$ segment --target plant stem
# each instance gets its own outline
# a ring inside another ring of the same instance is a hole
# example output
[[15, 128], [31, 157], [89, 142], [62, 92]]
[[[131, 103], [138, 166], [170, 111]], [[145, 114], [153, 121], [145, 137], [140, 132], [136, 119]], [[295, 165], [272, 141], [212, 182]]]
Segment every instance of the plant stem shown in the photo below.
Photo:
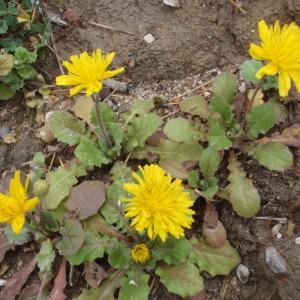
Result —
[[100, 130], [105, 140], [107, 146], [110, 148], [114, 145], [113, 144], [109, 136], [109, 134], [104, 122], [104, 121], [101, 115], [100, 110], [99, 103], [100, 103], [99, 99], [99, 95], [92, 95], [92, 97], [95, 103], [95, 107], [97, 122]]
[[256, 96], [260, 89], [262, 85], [262, 82], [263, 78], [261, 78], [255, 89], [250, 101], [249, 106], [247, 107], [241, 123], [241, 127], [243, 130], [246, 124], [246, 117], [248, 113], [251, 109], [254, 102]]

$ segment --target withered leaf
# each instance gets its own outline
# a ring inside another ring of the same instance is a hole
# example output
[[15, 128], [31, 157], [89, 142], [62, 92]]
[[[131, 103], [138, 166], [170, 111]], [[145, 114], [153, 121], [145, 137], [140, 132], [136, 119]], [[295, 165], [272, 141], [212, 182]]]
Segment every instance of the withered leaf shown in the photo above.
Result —
[[22, 287], [26, 282], [29, 276], [35, 268], [37, 263], [35, 259], [33, 259], [22, 269], [18, 272], [16, 273], [10, 278], [0, 294], [0, 300], [15, 300], [16, 296], [20, 293]]
[[262, 144], [265, 144], [269, 142], [276, 142], [280, 143], [284, 145], [295, 147], [300, 147], [300, 127], [299, 123], [294, 125], [287, 128], [280, 134], [281, 133], [276, 133], [274, 134], [270, 137], [265, 137], [256, 141]]
[[8, 250], [10, 249], [10, 245], [5, 234], [3, 233], [1, 233], [0, 238], [0, 264], [4, 258], [5, 255]]
[[91, 288], [97, 288], [102, 281], [104, 279], [108, 277], [108, 275], [106, 271], [98, 264], [95, 262], [91, 262], [93, 263], [87, 263], [85, 264], [84, 275], [85, 279]]
[[67, 284], [66, 277], [66, 260], [63, 258], [60, 265], [59, 270], [56, 277], [54, 281], [54, 285], [48, 300], [63, 300], [67, 299], [65, 294], [63, 294]]
[[75, 212], [76, 216], [77, 214], [81, 220], [87, 219], [97, 213], [100, 208], [103, 204], [105, 200], [105, 186], [102, 182], [98, 181], [85, 181], [77, 186], [72, 188], [70, 195], [68, 199], [65, 204], [65, 207], [70, 211]]
[[20, 295], [17, 300], [35, 300], [38, 298], [36, 298], [39, 292], [41, 283], [42, 282], [36, 281], [35, 282], [28, 286], [23, 289]]

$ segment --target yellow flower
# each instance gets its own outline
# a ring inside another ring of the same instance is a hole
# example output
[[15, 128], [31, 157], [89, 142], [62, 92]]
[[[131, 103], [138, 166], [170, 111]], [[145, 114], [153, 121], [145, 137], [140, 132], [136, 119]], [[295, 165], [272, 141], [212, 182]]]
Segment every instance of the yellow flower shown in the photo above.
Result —
[[193, 201], [189, 197], [189, 193], [184, 191], [181, 180], [177, 179], [172, 182], [171, 176], [165, 174], [165, 171], [160, 167], [156, 165], [147, 165], [143, 168], [139, 166], [142, 178], [137, 173], [133, 172], [132, 176], [136, 179], [137, 183], [128, 183], [124, 184], [124, 189], [134, 197], [122, 199], [129, 204], [125, 209], [127, 218], [132, 218], [131, 226], [138, 232], [142, 232], [146, 229], [150, 239], [155, 239], [158, 235], [163, 242], [169, 234], [178, 239], [184, 236], [184, 228], [190, 228], [193, 221], [192, 216], [195, 212], [189, 208], [193, 205]]
[[98, 49], [90, 55], [86, 51], [79, 56], [75, 55], [70, 57], [71, 63], [67, 61], [63, 62], [63, 66], [69, 71], [69, 75], [61, 75], [56, 78], [56, 84], [64, 86], [75, 86], [70, 89], [70, 97], [85, 89], [88, 96], [94, 93], [98, 93], [102, 88], [103, 85], [101, 81], [108, 78], [112, 77], [124, 71], [124, 67], [111, 71], [107, 69], [114, 57], [116, 53], [112, 52], [102, 56], [101, 49]]
[[249, 51], [250, 55], [255, 59], [268, 61], [269, 62], [257, 72], [256, 76], [259, 80], [265, 75], [272, 75], [279, 74], [279, 94], [283, 97], [287, 96], [291, 86], [291, 80], [293, 80], [298, 91], [300, 92], [300, 28], [294, 23], [280, 27], [279, 21], [276, 21], [275, 25], [268, 27], [264, 20], [261, 20], [258, 24], [259, 35], [261, 40], [261, 45], [251, 44]]
[[143, 264], [143, 263], [147, 262], [150, 258], [150, 252], [148, 248], [145, 244], [136, 244], [131, 250], [131, 256], [133, 260], [137, 263]]
[[0, 192], [0, 223], [11, 223], [12, 229], [15, 234], [19, 234], [23, 227], [25, 222], [25, 214], [33, 209], [37, 205], [39, 201], [38, 196], [31, 199], [28, 199], [27, 191], [29, 186], [29, 177], [27, 177], [26, 183], [24, 188], [20, 179], [20, 171], [16, 171], [15, 176], [10, 182], [9, 195], [5, 195]]

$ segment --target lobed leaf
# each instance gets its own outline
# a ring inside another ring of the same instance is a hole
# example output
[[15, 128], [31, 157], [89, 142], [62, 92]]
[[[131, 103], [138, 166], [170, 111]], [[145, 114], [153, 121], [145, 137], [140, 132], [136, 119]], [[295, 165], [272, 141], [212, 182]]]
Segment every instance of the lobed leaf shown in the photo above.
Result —
[[163, 263], [159, 263], [154, 273], [159, 276], [161, 281], [166, 287], [169, 292], [174, 293], [181, 296], [181, 297], [185, 297], [193, 295], [203, 290], [204, 286], [202, 277], [199, 274], [199, 270], [194, 264], [190, 262], [186, 262], [186, 263], [178, 265], [168, 265]]
[[227, 136], [224, 127], [217, 121], [213, 122], [212, 120], [208, 133], [207, 138], [210, 145], [210, 146], [214, 146], [217, 150], [223, 150], [229, 149], [232, 145], [231, 139], [230, 141]]
[[168, 120], [163, 130], [166, 135], [169, 139], [177, 142], [181, 142], [198, 141], [205, 138], [204, 137], [205, 135], [202, 128], [201, 128], [195, 123], [189, 120], [182, 117], [179, 117]]
[[254, 60], [247, 60], [239, 66], [240, 71], [242, 75], [245, 80], [251, 82], [255, 84], [258, 84], [260, 80], [256, 77], [256, 74], [261, 67], [263, 66], [262, 62]]
[[210, 146], [208, 147], [202, 151], [199, 161], [200, 170], [203, 175], [207, 179], [213, 176], [217, 170], [220, 163], [220, 156], [217, 150], [214, 146]]
[[195, 236], [191, 240], [193, 248], [190, 258], [199, 268], [200, 272], [207, 271], [211, 276], [222, 275], [228, 275], [240, 262], [240, 257], [236, 249], [232, 247], [228, 241], [226, 241], [224, 246], [217, 248], [208, 245], [203, 238], [198, 240]]
[[257, 159], [260, 164], [266, 167], [270, 170], [279, 171], [284, 171], [290, 168], [293, 164], [293, 155], [290, 151], [288, 147], [279, 143], [271, 142], [265, 144], [252, 144], [246, 148], [247, 153]]
[[51, 272], [52, 263], [54, 262], [55, 256], [55, 252], [52, 246], [51, 240], [47, 239], [42, 243], [39, 253], [36, 256], [36, 260], [39, 268], [41, 272]]
[[225, 189], [217, 195], [222, 198], [226, 199], [231, 202], [232, 205], [235, 212], [242, 217], [249, 218], [253, 216], [257, 213], [260, 208], [260, 197], [257, 190], [254, 186], [251, 180], [246, 177], [246, 173], [242, 168], [241, 164], [236, 158], [234, 154], [231, 154], [229, 158], [229, 163], [228, 168], [230, 172], [228, 179], [231, 183], [225, 187]]
[[209, 109], [207, 101], [203, 97], [199, 95], [195, 95], [180, 102], [179, 106], [181, 111], [188, 113], [192, 115], [196, 115], [199, 116], [204, 119], [208, 119], [208, 118], [211, 113]]
[[213, 92], [216, 97], [219, 97], [230, 105], [231, 104], [235, 101], [235, 95], [237, 87], [236, 76], [229, 72], [224, 72], [222, 73], [216, 77], [212, 87]]

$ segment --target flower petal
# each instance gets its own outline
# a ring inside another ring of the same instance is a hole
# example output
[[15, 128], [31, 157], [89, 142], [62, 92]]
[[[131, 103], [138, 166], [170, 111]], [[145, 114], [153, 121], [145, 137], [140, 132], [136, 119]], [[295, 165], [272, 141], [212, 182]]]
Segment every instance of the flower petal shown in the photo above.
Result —
[[104, 78], [110, 78], [115, 76], [120, 73], [124, 72], [125, 68], [123, 67], [120, 68], [115, 70], [107, 71], [105, 71], [103, 75]]
[[83, 86], [85, 85], [81, 84], [79, 85], [78, 85], [70, 89], [69, 94], [71, 96], [73, 96], [79, 93], [86, 88]]
[[268, 27], [264, 20], [260, 20], [262, 21], [259, 21], [258, 26], [259, 36], [262, 41], [262, 42], [266, 43], [270, 40], [272, 32], [271, 31]]
[[291, 87], [291, 79], [288, 73], [288, 72], [281, 70], [279, 73], [279, 92], [280, 96], [285, 97], [287, 96]]
[[37, 204], [39, 203], [39, 199], [38, 197], [34, 197], [34, 198], [27, 200], [24, 205], [24, 212], [28, 212], [34, 209]]
[[295, 85], [298, 92], [300, 92], [300, 70], [289, 70], [289, 74], [292, 79], [293, 80]]
[[279, 69], [278, 70], [278, 66], [273, 63], [268, 63], [268, 64], [259, 69], [257, 73], [256, 72], [256, 76], [259, 80], [260, 79], [265, 75], [269, 75], [272, 76], [278, 73]]
[[19, 234], [21, 231], [25, 223], [25, 218], [24, 214], [21, 214], [17, 216], [12, 220], [11, 226], [12, 224], [12, 229], [15, 234]]
[[260, 60], [267, 60], [269, 59], [269, 55], [267, 53], [262, 47], [255, 44], [250, 44], [249, 52], [251, 56], [255, 59]]

